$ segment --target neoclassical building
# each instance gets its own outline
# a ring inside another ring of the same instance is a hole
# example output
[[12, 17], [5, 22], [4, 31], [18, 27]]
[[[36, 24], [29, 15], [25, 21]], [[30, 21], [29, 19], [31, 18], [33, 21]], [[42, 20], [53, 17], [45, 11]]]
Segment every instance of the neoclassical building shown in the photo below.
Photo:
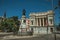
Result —
[[52, 10], [45, 12], [34, 12], [30, 13], [29, 17], [30, 16], [29, 20], [30, 18], [30, 26], [42, 26], [40, 27], [51, 26], [49, 27], [53, 26], [53, 21], [54, 23], [53, 19], [54, 15], [53, 16], [54, 13]]
[[30, 19], [30, 27], [33, 27], [34, 33], [35, 34], [39, 34], [37, 33], [42, 34], [46, 34], [48, 30], [48, 33], [52, 33], [54, 30], [54, 12], [51, 10], [50, 10], [46, 12], [31, 12], [29, 16], [30, 16], [29, 21]]

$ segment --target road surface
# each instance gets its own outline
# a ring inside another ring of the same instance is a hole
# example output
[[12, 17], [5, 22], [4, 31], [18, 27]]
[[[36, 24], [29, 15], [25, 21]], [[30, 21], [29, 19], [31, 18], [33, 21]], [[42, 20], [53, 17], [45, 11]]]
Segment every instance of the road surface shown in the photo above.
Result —
[[[22, 37], [24, 36], [17, 36], [17, 39], [16, 37], [15, 39], [16, 36], [13, 36], [11, 39], [10, 37], [5, 35], [6, 36], [1, 35], [0, 38], [0, 40], [55, 40], [54, 34], [50, 34], [46, 35], [45, 33], [45, 35], [41, 34], [39, 35], [38, 35], [34, 37], [30, 36], [30, 37], [25, 36], [25, 38]], [[56, 37], [57, 40], [60, 40], [60, 34], [57, 34]], [[23, 38], [18, 38], [20, 37], [21, 37]]]

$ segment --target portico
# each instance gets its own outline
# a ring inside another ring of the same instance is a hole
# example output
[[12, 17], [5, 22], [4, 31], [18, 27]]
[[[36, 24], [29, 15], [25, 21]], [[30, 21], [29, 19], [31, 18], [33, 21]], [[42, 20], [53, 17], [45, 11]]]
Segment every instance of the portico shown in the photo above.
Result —
[[49, 20], [45, 20], [48, 18], [45, 17], [41, 18], [37, 18], [36, 16], [35, 21], [35, 25], [40, 26], [46, 26], [48, 24], [45, 22]]

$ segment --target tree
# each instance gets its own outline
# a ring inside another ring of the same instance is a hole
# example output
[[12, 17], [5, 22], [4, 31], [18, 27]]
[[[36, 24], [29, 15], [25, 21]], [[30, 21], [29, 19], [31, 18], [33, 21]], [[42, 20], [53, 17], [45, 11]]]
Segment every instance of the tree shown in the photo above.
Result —
[[18, 21], [18, 16], [14, 16], [10, 18], [13, 19], [11, 20]]
[[12, 16], [14, 17], [10, 17], [9, 21], [10, 20], [9, 22], [12, 27], [12, 31], [14, 32], [15, 33], [13, 34], [18, 33], [19, 28], [20, 24], [20, 21], [18, 20], [18, 16]]
[[2, 21], [4, 22], [1, 22], [1, 30], [6, 32], [8, 28], [8, 23], [6, 21]]
[[20, 23], [20, 21], [19, 21], [17, 16], [12, 16], [14, 17], [7, 18], [3, 21], [1, 21], [0, 26], [0, 30], [1, 30], [5, 32], [18, 32]]

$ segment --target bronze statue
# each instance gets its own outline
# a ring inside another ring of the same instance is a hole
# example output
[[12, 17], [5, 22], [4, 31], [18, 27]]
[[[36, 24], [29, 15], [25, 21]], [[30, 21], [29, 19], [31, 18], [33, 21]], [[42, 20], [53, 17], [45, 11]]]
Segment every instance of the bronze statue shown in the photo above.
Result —
[[25, 16], [26, 11], [27, 10], [23, 9], [22, 14], [23, 15]]

